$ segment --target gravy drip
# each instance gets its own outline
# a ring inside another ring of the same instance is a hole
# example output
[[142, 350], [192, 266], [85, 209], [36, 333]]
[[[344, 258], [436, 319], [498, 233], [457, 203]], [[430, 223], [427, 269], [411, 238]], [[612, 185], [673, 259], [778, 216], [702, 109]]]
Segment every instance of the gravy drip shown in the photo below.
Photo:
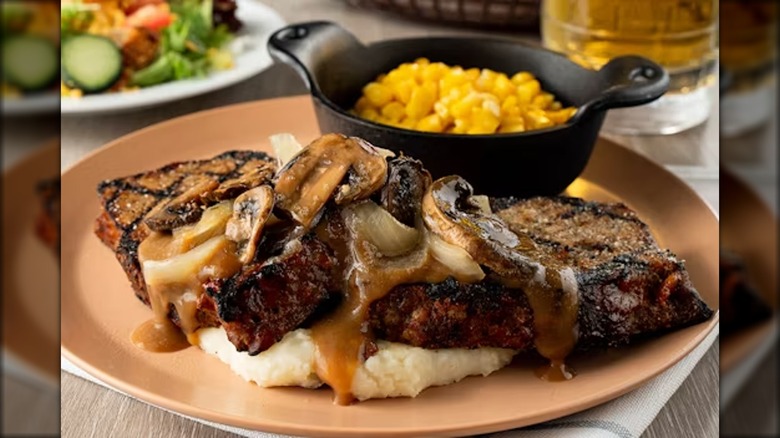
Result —
[[[192, 248], [173, 234], [154, 232], [139, 245], [138, 254], [143, 269], [154, 318], [135, 329], [131, 337], [135, 345], [146, 350], [156, 352], [181, 350], [191, 343], [198, 343], [194, 332], [198, 329], [197, 312], [197, 304], [202, 292], [202, 283], [211, 278], [228, 278], [240, 270], [241, 264], [238, 259], [236, 244], [221, 235], [213, 237], [200, 245]], [[168, 318], [171, 307], [175, 308], [181, 331]], [[153, 273], [151, 264], [155, 265]]]
[[[550, 361], [549, 365], [542, 367], [536, 371], [537, 376], [546, 381], [563, 381], [572, 379], [575, 374], [565, 363], [565, 359], [573, 349], [578, 339], [578, 326], [577, 319], [579, 307], [577, 281], [573, 269], [553, 262], [539, 264], [533, 278], [524, 282], [523, 289], [527, 297], [533, 313], [535, 334], [534, 341], [537, 352]], [[524, 252], [537, 260], [541, 257], [534, 257], [535, 250], [526, 243]]]
[[323, 221], [316, 231], [319, 237], [336, 249], [336, 255], [343, 263], [341, 267], [344, 297], [338, 308], [312, 326], [312, 335], [316, 347], [315, 362], [317, 375], [335, 391], [334, 403], [345, 405], [353, 402], [352, 383], [358, 366], [364, 359], [365, 346], [372, 340], [367, 321], [368, 311], [371, 303], [381, 298], [397, 285], [421, 282], [434, 283], [443, 281], [449, 276], [455, 276], [459, 281], [474, 282], [475, 278], [458, 278], [457, 274], [434, 257], [430, 249], [430, 239], [436, 238], [423, 227], [417, 227], [421, 234], [418, 244], [407, 254], [394, 257], [383, 256], [376, 247], [364, 238], [361, 226], [370, 226], [360, 222], [350, 207], [341, 209], [342, 226], [331, 221]]
[[191, 346], [187, 338], [182, 331], [166, 318], [163, 321], [156, 318], [151, 318], [140, 325], [131, 333], [131, 341], [139, 348], [152, 352], [172, 352], [182, 350]]

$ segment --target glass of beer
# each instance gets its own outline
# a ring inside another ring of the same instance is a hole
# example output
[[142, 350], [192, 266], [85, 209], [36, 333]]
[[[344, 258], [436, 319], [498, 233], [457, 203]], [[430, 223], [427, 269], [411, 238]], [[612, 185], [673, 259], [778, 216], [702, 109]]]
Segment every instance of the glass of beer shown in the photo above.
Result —
[[668, 70], [671, 79], [669, 92], [657, 101], [638, 107], [610, 111], [605, 122], [604, 130], [622, 134], [673, 134], [700, 124], [708, 118], [717, 92], [715, 73], [718, 55], [718, 0], [543, 0], [542, 5], [542, 34], [544, 46], [563, 53], [574, 61], [588, 68], [599, 69], [611, 59], [623, 55], [640, 55], [653, 60]]

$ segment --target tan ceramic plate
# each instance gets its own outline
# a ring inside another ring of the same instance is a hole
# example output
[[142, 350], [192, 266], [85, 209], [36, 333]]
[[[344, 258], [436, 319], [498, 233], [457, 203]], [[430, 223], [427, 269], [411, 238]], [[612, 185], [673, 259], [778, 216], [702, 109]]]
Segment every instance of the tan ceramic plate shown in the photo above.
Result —
[[[744, 259], [751, 280], [758, 290], [772, 307], [777, 310], [777, 218], [755, 192], [736, 176], [724, 170], [721, 173], [720, 189], [721, 203], [729, 207], [721, 209], [721, 234], [723, 247], [731, 250]], [[771, 335], [776, 318], [734, 333], [727, 337], [721, 337], [720, 346], [720, 367], [722, 372], [728, 371], [751, 355], [766, 338]]]
[[59, 380], [59, 358], [57, 354], [59, 310], [58, 281], [59, 277], [57, 256], [36, 236], [35, 221], [41, 209], [35, 187], [40, 181], [58, 176], [59, 170], [59, 142], [53, 142], [41, 148], [3, 172], [2, 183], [2, 249], [3, 253], [2, 298], [2, 321], [3, 329], [2, 344], [5, 352], [10, 353], [15, 370], [25, 375], [54, 384]]
[[[149, 169], [172, 161], [208, 157], [228, 149], [254, 148], [268, 150], [267, 136], [277, 132], [290, 132], [306, 143], [319, 134], [309, 98], [301, 97], [251, 103], [194, 114], [141, 130], [100, 149], [63, 174], [62, 247], [62, 352], [69, 360], [110, 385], [153, 404], [196, 417], [236, 426], [288, 434], [333, 436], [475, 434], [528, 425], [570, 414], [618, 397], [666, 369], [690, 352], [716, 324], [718, 318], [633, 347], [572, 360], [580, 376], [566, 383], [547, 383], [537, 379], [528, 364], [515, 364], [486, 378], [468, 378], [455, 385], [427, 390], [415, 399], [374, 400], [347, 407], [333, 406], [330, 391], [293, 388], [263, 389], [242, 380], [220, 361], [194, 348], [171, 354], [150, 354], [132, 346], [129, 333], [151, 313], [135, 298], [122, 271], [111, 252], [91, 233], [98, 206], [94, 188], [100, 180]], [[594, 200], [624, 200], [651, 225], [662, 245], [670, 247], [687, 261], [693, 280], [710, 306], [718, 309], [718, 222], [708, 206], [687, 186], [660, 167], [615, 144], [602, 141], [582, 179], [573, 184], [570, 193]]]

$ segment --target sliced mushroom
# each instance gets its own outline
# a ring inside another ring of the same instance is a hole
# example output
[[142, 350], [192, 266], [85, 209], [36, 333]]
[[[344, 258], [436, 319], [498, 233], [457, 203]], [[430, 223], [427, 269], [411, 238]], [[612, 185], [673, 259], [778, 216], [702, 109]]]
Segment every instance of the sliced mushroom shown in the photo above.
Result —
[[270, 162], [260, 162], [258, 166], [250, 170], [235, 178], [224, 181], [217, 188], [213, 190], [209, 196], [209, 200], [218, 201], [235, 198], [242, 193], [248, 190], [271, 182], [275, 169], [274, 165]]
[[233, 213], [226, 226], [225, 235], [231, 240], [240, 244], [239, 260], [245, 264], [251, 262], [255, 255], [260, 239], [264, 225], [271, 215], [274, 204], [274, 193], [272, 188], [266, 184], [244, 192], [236, 198], [233, 204]]
[[327, 201], [332, 197], [335, 202], [340, 205], [367, 198], [384, 185], [387, 178], [387, 163], [384, 155], [379, 149], [360, 139], [334, 134], [328, 134], [319, 138], [305, 148], [280, 170], [276, 178], [275, 187], [278, 208], [304, 227], [309, 228], [315, 223]]
[[207, 179], [194, 185], [166, 203], [161, 203], [146, 217], [145, 222], [148, 227], [155, 231], [169, 231], [182, 226], [199, 221], [203, 212], [203, 207], [206, 203], [205, 201], [209, 196], [211, 192], [220, 185], [215, 179]]
[[489, 268], [510, 286], [520, 286], [533, 279], [537, 272], [543, 272], [543, 267], [522, 253], [524, 251], [533, 250], [534, 244], [530, 239], [520, 237], [511, 231], [507, 225], [497, 216], [482, 209], [481, 202], [472, 200], [473, 189], [469, 183], [457, 176], [449, 176], [434, 181], [422, 200], [423, 220], [428, 228], [447, 242], [462, 248], [478, 263]]
[[423, 166], [420, 161], [408, 157], [402, 156], [389, 162], [389, 174], [387, 183], [381, 191], [381, 205], [386, 210], [397, 220], [403, 224], [413, 228], [418, 224], [414, 223], [420, 215], [421, 201], [431, 183], [431, 175]]

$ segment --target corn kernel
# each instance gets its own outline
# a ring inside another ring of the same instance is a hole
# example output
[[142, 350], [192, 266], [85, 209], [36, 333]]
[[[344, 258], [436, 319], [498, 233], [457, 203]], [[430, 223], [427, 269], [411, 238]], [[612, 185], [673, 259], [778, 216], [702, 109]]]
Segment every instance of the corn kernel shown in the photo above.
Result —
[[500, 124], [499, 118], [490, 111], [482, 108], [473, 108], [471, 116], [471, 126], [466, 132], [470, 134], [487, 134], [494, 133]]
[[434, 111], [441, 121], [443, 125], [448, 125], [453, 122], [453, 117], [449, 110], [448, 106], [446, 101], [440, 100], [434, 104]]
[[516, 87], [505, 74], [500, 74], [496, 79], [494, 83], [493, 87], [490, 91], [501, 100], [504, 100], [511, 95], [515, 95]]
[[392, 86], [397, 83], [403, 81], [407, 79], [413, 79], [405, 75], [398, 69], [394, 69], [385, 75], [381, 82], [383, 84], [388, 86]]
[[477, 90], [485, 92], [491, 91], [494, 87], [495, 82], [497, 78], [497, 74], [493, 71], [488, 69], [483, 69], [480, 74], [476, 81], [475, 85]]
[[556, 101], [551, 104], [549, 109], [553, 111], [556, 111], [562, 109], [562, 105], [560, 102]]
[[393, 101], [382, 107], [381, 112], [382, 116], [393, 122], [398, 122], [404, 117], [405, 113], [405, 109], [404, 105], [399, 102]]
[[548, 109], [551, 104], [553, 103], [554, 99], [554, 95], [544, 92], [537, 95], [532, 99], [532, 105], [544, 109]]
[[373, 108], [372, 104], [371, 104], [366, 96], [361, 96], [358, 100], [355, 105], [355, 109], [359, 112], [369, 108]]
[[534, 76], [528, 72], [522, 71], [524, 72], [519, 72], [512, 76], [511, 81], [513, 83], [516, 85], [520, 85], [524, 83], [534, 79]]
[[364, 95], [368, 99], [369, 103], [375, 107], [381, 107], [390, 102], [393, 96], [391, 90], [388, 86], [374, 82], [371, 82], [363, 88]]
[[556, 111], [548, 111], [546, 114], [551, 121], [556, 124], [562, 124], [569, 120], [573, 116], [576, 111], [575, 108], [570, 107]]
[[379, 118], [379, 113], [376, 109], [372, 108], [366, 108], [358, 113], [360, 117], [372, 121], [377, 121]]
[[455, 119], [453, 128], [451, 130], [452, 133], [459, 134], [466, 134], [470, 127], [470, 124], [464, 119]]
[[422, 80], [425, 82], [429, 81], [433, 82], [437, 82], [444, 77], [447, 72], [447, 68], [445, 64], [441, 63], [432, 63], [423, 67], [421, 74]]
[[518, 103], [518, 98], [514, 95], [510, 95], [503, 100], [501, 104], [501, 108], [502, 114], [509, 114], [514, 111], [515, 113], [519, 112]]
[[398, 70], [401, 74], [403, 78], [408, 79], [412, 79], [419, 83], [418, 73], [420, 66], [416, 64], [409, 63], [405, 63], [399, 66]]
[[466, 76], [462, 69], [458, 70], [454, 69], [447, 73], [439, 80], [439, 89], [441, 94], [445, 96], [449, 94], [450, 90], [454, 89], [463, 84], [467, 83], [469, 79]]
[[541, 89], [540, 83], [536, 80], [532, 80], [522, 84], [517, 87], [517, 91], [518, 101], [521, 103], [531, 103], [534, 96], [540, 93]]
[[471, 110], [479, 104], [481, 105], [480, 100], [477, 93], [472, 93], [467, 96], [453, 103], [450, 108], [450, 112], [455, 119], [464, 119], [471, 115]]
[[414, 63], [419, 65], [422, 66], [426, 66], [430, 64], [430, 61], [426, 58], [422, 57], [417, 59], [416, 59]]
[[498, 130], [499, 133], [516, 133], [525, 131], [525, 124], [522, 118], [518, 117], [515, 119], [505, 119]]
[[501, 109], [496, 97], [492, 95], [487, 95], [494, 99], [487, 98], [483, 100], [482, 105], [482, 109], [486, 110], [492, 114], [497, 118], [501, 118]]
[[479, 77], [481, 73], [480, 69], [476, 68], [472, 68], [465, 70], [465, 74], [469, 81], [476, 81]]
[[443, 124], [440, 118], [437, 114], [432, 114], [421, 119], [417, 124], [415, 128], [418, 130], [428, 132], [443, 132]]
[[418, 120], [431, 112], [434, 104], [437, 99], [436, 85], [432, 83], [426, 83], [421, 86], [417, 87], [413, 90], [409, 101], [406, 106], [406, 114], [407, 116]]
[[405, 105], [410, 101], [412, 92], [417, 85], [414, 79], [410, 78], [404, 79], [394, 84], [392, 88], [393, 93], [393, 97], [398, 101]]
[[526, 126], [532, 129], [539, 129], [547, 127], [553, 126], [553, 122], [547, 117], [543, 110], [535, 108], [530, 108], [523, 116], [525, 120]]

